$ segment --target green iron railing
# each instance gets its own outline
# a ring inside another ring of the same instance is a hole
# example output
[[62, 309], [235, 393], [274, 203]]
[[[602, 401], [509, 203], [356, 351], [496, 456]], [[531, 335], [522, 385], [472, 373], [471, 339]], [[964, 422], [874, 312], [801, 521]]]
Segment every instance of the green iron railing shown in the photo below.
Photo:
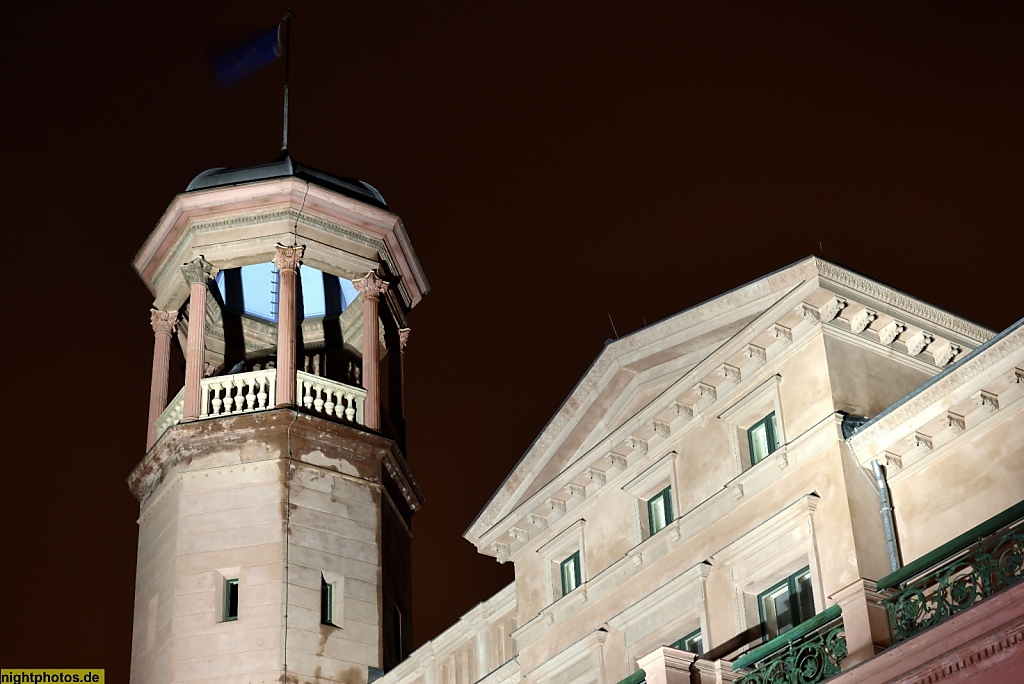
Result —
[[818, 615], [745, 654], [733, 662], [734, 670], [756, 665], [754, 669], [737, 680], [737, 684], [816, 684], [840, 673], [840, 662], [848, 655], [840, 605], [829, 608]]
[[921, 631], [935, 625], [1024, 578], [1024, 503], [1023, 501], [878, 582], [877, 587], [882, 590], [895, 589], [895, 593], [881, 601], [887, 612], [892, 643], [904, 641]]

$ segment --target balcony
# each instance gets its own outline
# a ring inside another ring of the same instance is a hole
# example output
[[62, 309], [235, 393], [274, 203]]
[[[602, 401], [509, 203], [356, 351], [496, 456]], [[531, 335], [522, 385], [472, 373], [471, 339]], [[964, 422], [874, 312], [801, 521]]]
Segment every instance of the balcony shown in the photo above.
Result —
[[[205, 378], [201, 380], [201, 400], [199, 420], [250, 413], [276, 408], [276, 369], [270, 368], [241, 373]], [[307, 412], [342, 422], [360, 426], [365, 424], [364, 411], [366, 390], [298, 370], [296, 374], [296, 403]], [[156, 421], [156, 434], [157, 440], [170, 427], [180, 422], [183, 409], [183, 390], [180, 390]]]
[[1021, 502], [877, 582], [878, 590], [892, 590], [893, 594], [882, 601], [887, 613], [892, 644], [897, 644], [971, 607], [977, 603], [1024, 579], [1024, 502]]
[[830, 608], [738, 658], [733, 663], [733, 671], [753, 667], [752, 671], [736, 680], [737, 684], [816, 684], [840, 673], [840, 662], [847, 656], [847, 650], [841, 608], [837, 605]]

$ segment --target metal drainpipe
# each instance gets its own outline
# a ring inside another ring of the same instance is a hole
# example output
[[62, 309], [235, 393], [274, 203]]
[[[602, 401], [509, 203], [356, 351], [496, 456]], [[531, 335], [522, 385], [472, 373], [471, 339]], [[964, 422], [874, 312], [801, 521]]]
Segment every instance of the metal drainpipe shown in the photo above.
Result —
[[889, 497], [889, 492], [883, 468], [876, 459], [872, 459], [871, 464], [880, 498], [881, 504], [881, 512], [891, 568], [893, 573], [901, 567], [898, 549], [895, 537], [895, 530], [891, 504]]

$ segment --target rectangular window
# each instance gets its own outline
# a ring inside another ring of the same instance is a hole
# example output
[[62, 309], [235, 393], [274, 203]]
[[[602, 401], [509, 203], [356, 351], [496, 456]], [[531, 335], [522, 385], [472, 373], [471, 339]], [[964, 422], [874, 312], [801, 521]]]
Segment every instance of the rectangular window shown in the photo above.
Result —
[[696, 654], [703, 657], [704, 653], [701, 630], [697, 629], [676, 642], [670, 644], [670, 647]]
[[762, 625], [764, 641], [768, 641], [796, 626], [815, 614], [810, 572], [806, 567], [758, 596], [759, 611]]
[[778, 449], [777, 432], [775, 422], [775, 412], [772, 412], [756, 423], [747, 430], [749, 449], [752, 466], [756, 464]]
[[667, 487], [657, 494], [648, 501], [648, 509], [649, 527], [650, 535], [652, 536], [663, 529], [673, 521], [673, 514], [671, 500], [671, 487]]
[[224, 594], [223, 621], [233, 621], [238, 619], [239, 601], [239, 583], [238, 578], [228, 578], [224, 580]]
[[560, 567], [562, 594], [563, 596], [569, 593], [578, 587], [582, 583], [579, 550], [561, 562]]
[[321, 619], [321, 624], [330, 625], [334, 625], [333, 618], [333, 595], [334, 589], [333, 585], [327, 582], [323, 575], [321, 575], [321, 597], [320, 601]]

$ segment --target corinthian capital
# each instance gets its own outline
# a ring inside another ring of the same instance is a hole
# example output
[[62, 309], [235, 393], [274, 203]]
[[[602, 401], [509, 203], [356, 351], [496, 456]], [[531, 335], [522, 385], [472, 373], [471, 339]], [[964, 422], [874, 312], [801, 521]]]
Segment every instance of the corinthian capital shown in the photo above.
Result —
[[288, 247], [277, 243], [275, 250], [275, 254], [273, 262], [275, 267], [278, 271], [291, 270], [299, 270], [304, 252], [305, 246], [300, 246]]
[[398, 330], [400, 349], [403, 353], [406, 348], [411, 330], [410, 328], [402, 328]]
[[181, 271], [186, 282], [190, 286], [197, 284], [205, 284], [219, 272], [217, 268], [207, 261], [201, 254], [199, 257], [181, 266]]
[[366, 296], [376, 298], [388, 289], [388, 283], [380, 278], [375, 271], [370, 271], [362, 278], [354, 280], [353, 284], [355, 288]]
[[154, 333], [163, 333], [172, 334], [176, 332], [177, 328], [178, 312], [176, 311], [170, 312], [151, 309], [151, 323]]

